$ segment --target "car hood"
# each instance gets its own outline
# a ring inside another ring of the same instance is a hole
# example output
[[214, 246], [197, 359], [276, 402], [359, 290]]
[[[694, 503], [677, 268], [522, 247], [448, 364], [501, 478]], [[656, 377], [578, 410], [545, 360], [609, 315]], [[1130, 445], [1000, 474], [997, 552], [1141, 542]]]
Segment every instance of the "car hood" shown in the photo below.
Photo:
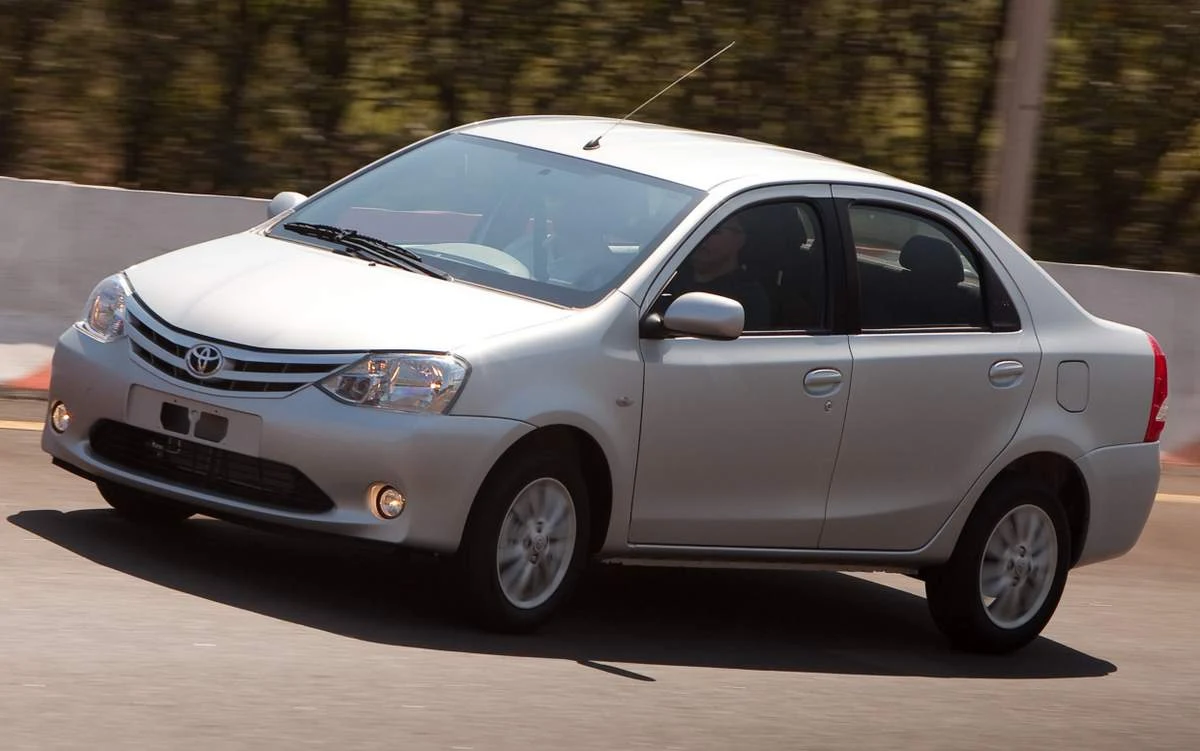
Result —
[[566, 309], [456, 281], [446, 281], [403, 269], [377, 265], [317, 248], [247, 232], [187, 247], [132, 266], [126, 272], [137, 299], [167, 323], [198, 336], [249, 347], [306, 350], [405, 350], [448, 351], [461, 344], [554, 320], [570, 314]]

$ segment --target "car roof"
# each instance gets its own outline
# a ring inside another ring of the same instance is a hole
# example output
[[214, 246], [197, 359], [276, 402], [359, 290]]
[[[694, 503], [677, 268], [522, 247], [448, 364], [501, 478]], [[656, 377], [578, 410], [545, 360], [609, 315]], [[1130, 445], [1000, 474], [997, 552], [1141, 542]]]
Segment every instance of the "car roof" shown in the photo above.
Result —
[[[790, 182], [846, 182], [894, 187], [914, 187], [908, 183], [886, 174], [816, 154], [739, 137], [630, 120], [611, 128], [620, 121], [612, 117], [561, 116], [517, 116], [482, 121], [461, 126], [458, 131], [594, 161], [611, 166], [645, 174], [705, 191], [732, 180], [753, 179], [765, 183]], [[599, 148], [584, 150], [584, 144], [603, 134]]]

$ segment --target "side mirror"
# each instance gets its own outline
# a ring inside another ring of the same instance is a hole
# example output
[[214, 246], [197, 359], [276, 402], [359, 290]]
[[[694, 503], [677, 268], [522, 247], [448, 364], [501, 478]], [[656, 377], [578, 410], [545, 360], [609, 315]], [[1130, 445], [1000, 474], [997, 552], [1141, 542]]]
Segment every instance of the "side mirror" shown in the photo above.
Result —
[[269, 203], [267, 209], [268, 218], [273, 218], [284, 212], [293, 208], [308, 198], [306, 196], [297, 192], [285, 191], [277, 194]]
[[745, 317], [743, 306], [738, 302], [729, 298], [702, 292], [690, 292], [682, 295], [670, 304], [661, 319], [661, 327], [665, 333], [721, 340], [733, 340], [739, 338], [743, 332]]

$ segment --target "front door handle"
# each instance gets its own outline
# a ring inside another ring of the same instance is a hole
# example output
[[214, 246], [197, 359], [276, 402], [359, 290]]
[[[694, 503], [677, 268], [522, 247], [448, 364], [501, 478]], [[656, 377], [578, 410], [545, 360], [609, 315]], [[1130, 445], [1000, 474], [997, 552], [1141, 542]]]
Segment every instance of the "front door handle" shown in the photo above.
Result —
[[1013, 360], [1005, 360], [994, 363], [989, 370], [989, 378], [995, 386], [1003, 388], [1014, 386], [1020, 381], [1024, 373], [1024, 367], [1021, 362]]
[[804, 377], [804, 388], [807, 393], [814, 396], [827, 396], [834, 393], [839, 389], [843, 379], [843, 375], [840, 371], [830, 368], [822, 368], [809, 371]]

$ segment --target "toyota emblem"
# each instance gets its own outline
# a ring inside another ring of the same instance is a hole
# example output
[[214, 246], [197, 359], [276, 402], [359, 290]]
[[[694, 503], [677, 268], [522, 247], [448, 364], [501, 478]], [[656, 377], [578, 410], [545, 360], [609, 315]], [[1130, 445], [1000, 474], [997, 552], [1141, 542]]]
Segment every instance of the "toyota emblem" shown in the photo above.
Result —
[[216, 374], [223, 365], [223, 356], [218, 348], [209, 344], [198, 344], [189, 349], [185, 356], [185, 363], [188, 370], [191, 374], [199, 378], [209, 378]]

